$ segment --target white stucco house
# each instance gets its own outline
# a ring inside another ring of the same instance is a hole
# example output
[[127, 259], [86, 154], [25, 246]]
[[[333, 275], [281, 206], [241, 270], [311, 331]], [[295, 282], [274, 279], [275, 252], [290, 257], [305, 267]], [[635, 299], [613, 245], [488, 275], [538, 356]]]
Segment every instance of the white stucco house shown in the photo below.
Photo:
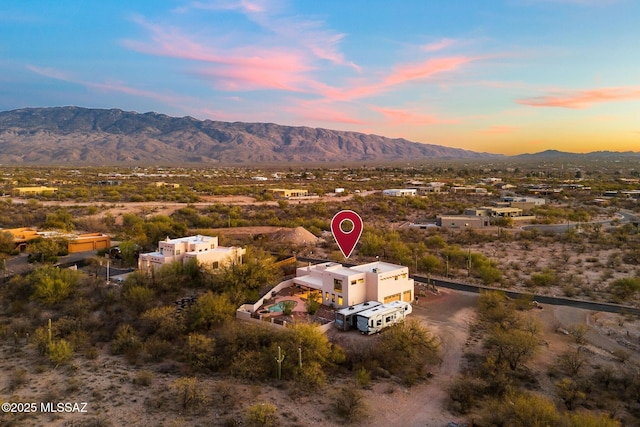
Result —
[[199, 264], [210, 265], [213, 269], [234, 262], [242, 262], [242, 257], [246, 252], [245, 248], [233, 247], [222, 247], [218, 245], [218, 237], [198, 235], [173, 239], [166, 238], [165, 240], [158, 243], [158, 250], [154, 252], [140, 254], [138, 262], [139, 269], [144, 270], [148, 270], [154, 268], [159, 268], [163, 265], [178, 261], [186, 263], [195, 258]]
[[330, 262], [298, 268], [296, 272], [296, 277], [292, 280], [294, 285], [320, 291], [322, 295], [322, 304], [338, 308], [347, 307], [367, 301], [378, 301], [382, 303], [388, 303], [394, 301], [412, 302], [414, 297], [414, 280], [409, 277], [408, 267], [378, 261], [370, 263], [351, 267], [346, 267], [339, 263]]

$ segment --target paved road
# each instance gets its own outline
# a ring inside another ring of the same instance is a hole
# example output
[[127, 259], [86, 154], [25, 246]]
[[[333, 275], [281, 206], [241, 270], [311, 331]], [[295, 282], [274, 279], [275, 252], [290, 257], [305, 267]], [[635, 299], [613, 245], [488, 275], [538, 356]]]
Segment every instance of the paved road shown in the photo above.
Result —
[[606, 228], [613, 227], [612, 221], [617, 220], [622, 224], [631, 223], [639, 224], [640, 220], [638, 217], [631, 212], [627, 211], [621, 211], [615, 214], [617, 218], [586, 222], [573, 222], [568, 221], [567, 223], [559, 224], [534, 224], [522, 226], [521, 229], [526, 230], [536, 229], [542, 232], [547, 232], [562, 233], [573, 228], [578, 228], [582, 225], [589, 224], [599, 224]]
[[[615, 313], [626, 313], [640, 315], [640, 308], [616, 304], [595, 302], [582, 300], [533, 294], [533, 300], [543, 304], [558, 305], [566, 306], [588, 310]], [[483, 290], [496, 290], [504, 292], [510, 297], [515, 298], [525, 295], [531, 295], [530, 293], [500, 289], [483, 286], [431, 278], [432, 279], [422, 276], [414, 275], [413, 278], [416, 282], [427, 284], [428, 280], [437, 287], [442, 287], [455, 290], [478, 293]]]

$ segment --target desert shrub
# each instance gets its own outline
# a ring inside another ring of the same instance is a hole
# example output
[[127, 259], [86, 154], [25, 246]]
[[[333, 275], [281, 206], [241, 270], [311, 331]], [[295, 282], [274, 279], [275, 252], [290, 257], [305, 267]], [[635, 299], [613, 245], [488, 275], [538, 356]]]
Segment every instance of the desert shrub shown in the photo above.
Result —
[[67, 341], [63, 339], [59, 339], [61, 340], [53, 341], [48, 344], [47, 351], [47, 355], [50, 360], [56, 364], [63, 364], [69, 361], [73, 355], [73, 348], [71, 344]]
[[449, 398], [448, 408], [454, 413], [465, 414], [469, 412], [472, 408], [478, 404], [485, 395], [485, 387], [486, 385], [481, 379], [467, 375], [463, 375], [458, 377], [450, 383], [446, 390]]
[[11, 371], [9, 378], [9, 391], [13, 392], [14, 391], [23, 385], [27, 383], [28, 379], [28, 372], [24, 369], [16, 368]]
[[502, 399], [496, 399], [490, 402], [485, 409], [480, 425], [524, 427], [533, 426], [557, 426], [561, 425], [562, 417], [552, 401], [538, 395], [526, 393], [516, 393], [506, 396]]
[[35, 271], [29, 275], [29, 279], [35, 284], [35, 290], [32, 297], [37, 300], [46, 305], [52, 305], [57, 304], [69, 298], [77, 287], [79, 282], [80, 274], [76, 271], [51, 267], [45, 267]]
[[132, 381], [135, 385], [147, 387], [151, 385], [153, 381], [154, 375], [151, 371], [146, 370], [142, 370], [137, 373], [135, 377]]
[[169, 355], [170, 355], [173, 349], [172, 343], [164, 339], [157, 337], [151, 337], [145, 341], [143, 345], [143, 348], [149, 360], [153, 362], [157, 362], [162, 360]]
[[191, 367], [197, 370], [204, 371], [209, 371], [215, 368], [215, 340], [204, 335], [196, 333], [189, 335], [186, 349], [186, 357]]
[[181, 335], [184, 330], [184, 324], [176, 318], [176, 311], [175, 307], [169, 306], [163, 306], [159, 307], [154, 307], [144, 311], [140, 317], [141, 323], [141, 332], [146, 336], [154, 334], [162, 338], [169, 340], [175, 339]]
[[170, 389], [183, 410], [197, 410], [203, 408], [207, 402], [207, 395], [206, 391], [202, 386], [196, 377], [183, 377], [177, 379], [171, 384]]
[[187, 310], [185, 319], [187, 327], [190, 331], [208, 331], [214, 326], [218, 326], [229, 320], [234, 319], [236, 307], [231, 302], [229, 298], [226, 294], [215, 294], [210, 291], [199, 297], [195, 303]]
[[283, 315], [287, 316], [291, 315], [296, 304], [294, 301], [288, 300], [286, 300], [282, 302], [282, 311]]
[[615, 299], [619, 301], [623, 301], [635, 295], [638, 290], [640, 290], [640, 278], [634, 277], [629, 277], [625, 278], [621, 278], [614, 281], [610, 284], [609, 289], [613, 294]]
[[344, 420], [350, 422], [365, 416], [367, 409], [363, 393], [353, 385], [349, 386], [344, 386], [340, 388], [334, 393], [332, 405], [337, 415]]
[[305, 307], [306, 309], [308, 314], [312, 315], [316, 314], [319, 309], [321, 305], [319, 298], [321, 298], [317, 292], [313, 292], [309, 294], [309, 298], [308, 299], [305, 303]]
[[111, 343], [111, 349], [114, 354], [122, 354], [129, 351], [137, 351], [141, 345], [134, 329], [131, 325], [124, 323], [117, 326], [114, 337]]
[[566, 423], [567, 427], [621, 427], [621, 423], [617, 420], [613, 419], [608, 415], [604, 414], [592, 414], [585, 411], [579, 411], [581, 412], [570, 413], [565, 415]]
[[368, 372], [366, 368], [362, 367], [355, 373], [355, 382], [358, 387], [365, 388], [369, 386], [371, 379], [371, 375], [369, 371]]
[[133, 285], [124, 289], [123, 294], [123, 298], [126, 303], [134, 310], [138, 313], [142, 313], [148, 306], [155, 297], [155, 293], [153, 289], [148, 288], [144, 286]]
[[408, 319], [403, 323], [397, 324], [389, 328], [382, 334], [374, 356], [382, 368], [398, 376], [408, 384], [412, 384], [426, 377], [428, 365], [439, 362], [439, 344], [436, 337], [416, 319]]
[[575, 325], [571, 325], [568, 329], [569, 334], [574, 338], [575, 342], [582, 345], [585, 341], [586, 334], [589, 332], [590, 328], [587, 324], [577, 324]]
[[575, 381], [569, 378], [565, 378], [555, 383], [558, 397], [562, 400], [568, 410], [572, 410], [575, 404], [580, 401], [586, 397], [585, 391], [581, 390], [579, 384]]
[[536, 273], [531, 274], [530, 282], [531, 286], [536, 287], [548, 287], [557, 284], [558, 281], [557, 274], [554, 270], [548, 268], [544, 268], [542, 272]]
[[257, 403], [249, 407], [247, 411], [247, 422], [249, 426], [258, 427], [274, 427], [278, 425], [277, 409], [275, 405], [265, 402]]

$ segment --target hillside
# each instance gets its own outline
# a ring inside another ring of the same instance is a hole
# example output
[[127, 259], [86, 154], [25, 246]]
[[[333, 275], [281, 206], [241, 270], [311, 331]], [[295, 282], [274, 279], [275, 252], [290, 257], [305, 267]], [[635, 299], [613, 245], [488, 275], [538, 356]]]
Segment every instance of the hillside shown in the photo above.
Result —
[[307, 162], [389, 161], [431, 159], [470, 159], [500, 157], [496, 155], [359, 133], [304, 127], [294, 127], [265, 123], [232, 123], [206, 120], [202, 121], [189, 117], [178, 118], [151, 112], [142, 114], [114, 109], [109, 110], [74, 107], [57, 107], [53, 108], [27, 108], [0, 113], [0, 163], [5, 164], [170, 164], [204, 163], [214, 165]]

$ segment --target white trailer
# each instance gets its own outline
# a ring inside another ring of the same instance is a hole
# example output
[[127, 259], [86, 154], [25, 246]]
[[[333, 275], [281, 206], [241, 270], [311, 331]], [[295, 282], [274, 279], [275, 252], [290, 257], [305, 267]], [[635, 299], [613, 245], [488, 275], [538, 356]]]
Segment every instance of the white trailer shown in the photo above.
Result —
[[356, 315], [356, 322], [358, 330], [364, 334], [373, 334], [379, 332], [385, 328], [400, 322], [404, 321], [405, 317], [412, 312], [412, 307], [409, 303], [401, 301], [395, 301], [390, 303], [377, 306], [368, 310], [363, 311]]
[[356, 315], [361, 312], [375, 307], [381, 305], [381, 303], [377, 301], [370, 301], [354, 305], [341, 309], [337, 311], [335, 319], [334, 326], [341, 330], [346, 331], [352, 328], [356, 328]]

